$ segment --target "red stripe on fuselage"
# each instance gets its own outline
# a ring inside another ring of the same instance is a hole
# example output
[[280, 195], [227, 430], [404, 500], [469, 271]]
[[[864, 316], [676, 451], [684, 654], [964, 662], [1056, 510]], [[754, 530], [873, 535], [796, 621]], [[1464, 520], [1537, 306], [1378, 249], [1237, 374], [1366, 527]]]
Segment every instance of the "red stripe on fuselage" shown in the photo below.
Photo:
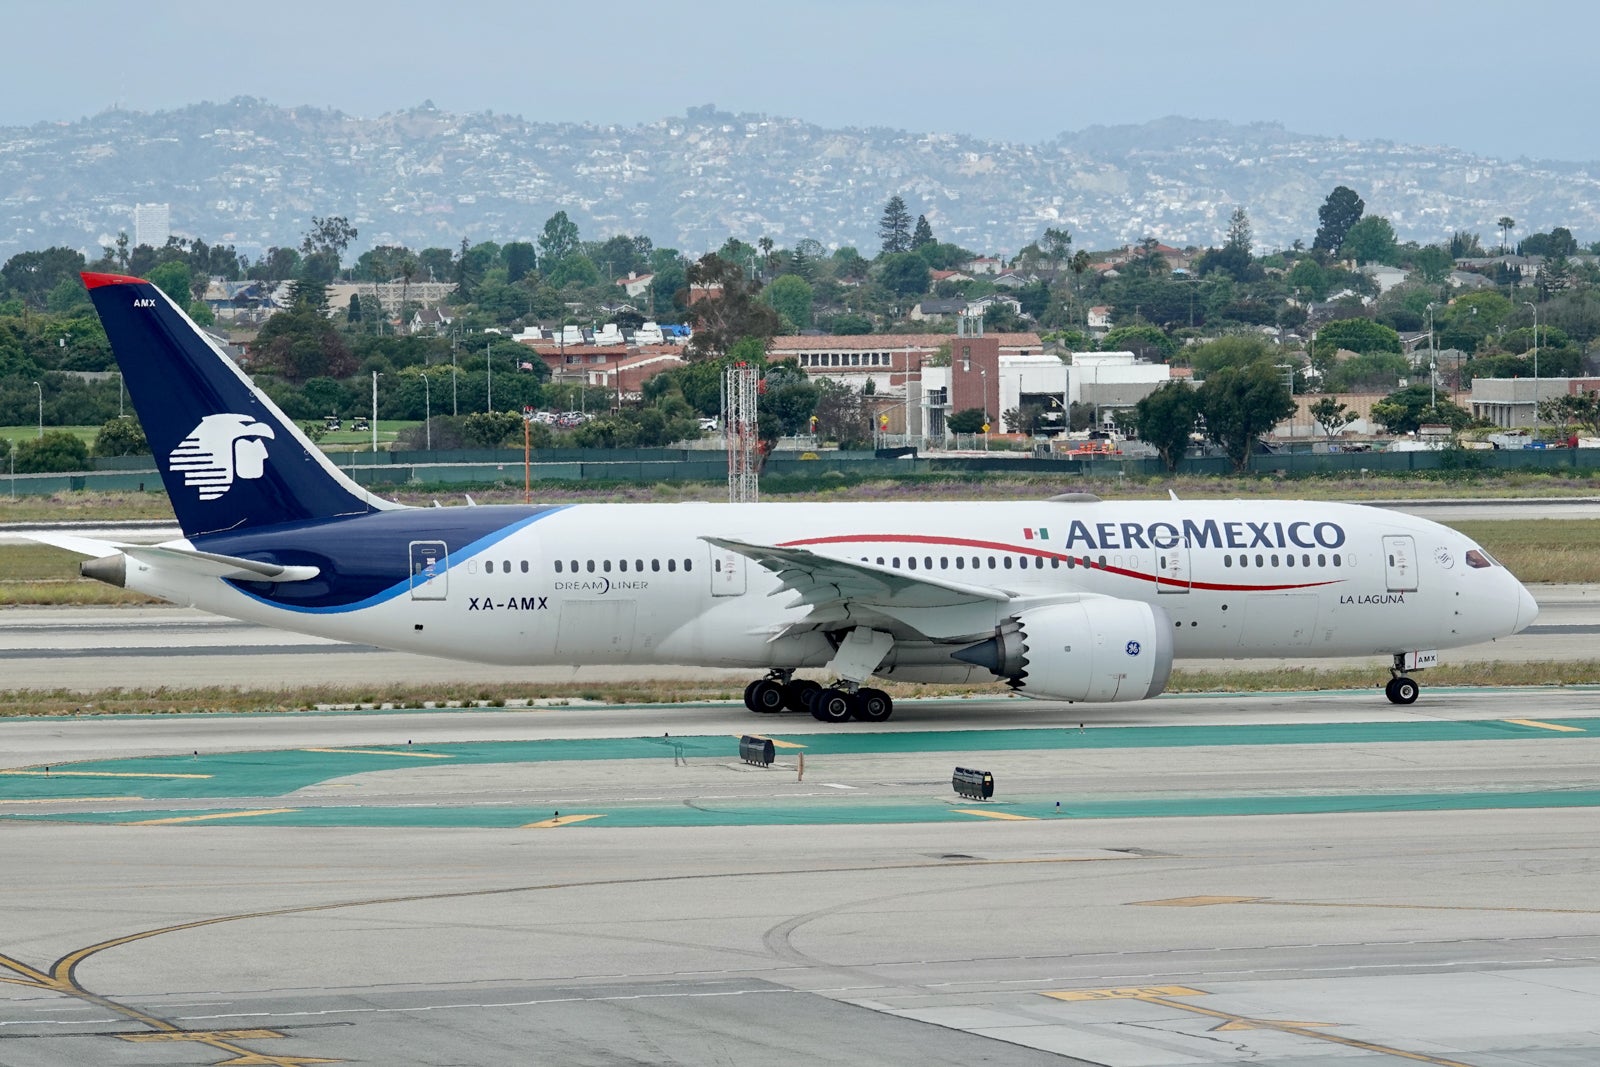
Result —
[[[1042, 549], [973, 539], [923, 535], [895, 534], [864, 534], [860, 535], [840, 535], [800, 539], [781, 543], [780, 547], [800, 547], [809, 545], [863, 543], [907, 543], [975, 548], [1014, 554], [1039, 556], [1044, 558], [1090, 560], [1089, 556], [1060, 553]], [[1165, 585], [1212, 591], [1239, 591], [1258, 592], [1308, 589], [1338, 583], [1339, 579], [1313, 582], [1270, 585], [1248, 585], [1187, 581], [1091, 562], [1084, 568]]]

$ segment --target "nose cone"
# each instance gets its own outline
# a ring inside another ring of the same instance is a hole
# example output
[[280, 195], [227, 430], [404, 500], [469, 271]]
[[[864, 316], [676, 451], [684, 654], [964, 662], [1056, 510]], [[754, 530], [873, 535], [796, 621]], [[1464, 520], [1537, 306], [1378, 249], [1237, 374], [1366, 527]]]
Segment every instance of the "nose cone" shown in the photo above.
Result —
[[1515, 621], [1512, 629], [1512, 633], [1519, 633], [1535, 621], [1539, 613], [1539, 606], [1527, 589], [1519, 582], [1517, 586], [1518, 601]]

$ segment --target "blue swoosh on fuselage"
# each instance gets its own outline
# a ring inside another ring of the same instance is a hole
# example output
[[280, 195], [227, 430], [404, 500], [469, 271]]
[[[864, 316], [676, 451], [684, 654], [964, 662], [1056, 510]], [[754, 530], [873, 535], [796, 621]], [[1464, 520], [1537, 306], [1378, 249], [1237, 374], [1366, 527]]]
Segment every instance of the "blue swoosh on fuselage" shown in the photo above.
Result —
[[449, 569], [520, 530], [573, 505], [498, 505], [476, 507], [420, 508], [368, 513], [322, 521], [286, 524], [258, 530], [196, 538], [192, 543], [197, 549], [282, 565], [310, 565], [320, 569], [316, 578], [300, 582], [270, 583], [230, 580], [231, 585], [260, 602], [291, 611], [320, 614], [356, 611], [410, 593], [410, 544], [420, 541], [445, 542]]

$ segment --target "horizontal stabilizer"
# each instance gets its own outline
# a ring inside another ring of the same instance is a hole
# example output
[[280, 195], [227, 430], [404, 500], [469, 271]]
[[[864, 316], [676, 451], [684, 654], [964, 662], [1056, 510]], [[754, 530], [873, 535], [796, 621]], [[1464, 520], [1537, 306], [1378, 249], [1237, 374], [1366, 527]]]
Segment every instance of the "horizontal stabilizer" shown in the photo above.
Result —
[[110, 556], [119, 560], [124, 556], [151, 565], [183, 570], [196, 574], [228, 579], [261, 582], [298, 582], [316, 577], [321, 570], [314, 566], [284, 565], [202, 551], [177, 545], [153, 545], [116, 542], [45, 532], [26, 535], [32, 540], [92, 558], [80, 568], [86, 576], [119, 585], [110, 575], [122, 573], [121, 568], [101, 562]]

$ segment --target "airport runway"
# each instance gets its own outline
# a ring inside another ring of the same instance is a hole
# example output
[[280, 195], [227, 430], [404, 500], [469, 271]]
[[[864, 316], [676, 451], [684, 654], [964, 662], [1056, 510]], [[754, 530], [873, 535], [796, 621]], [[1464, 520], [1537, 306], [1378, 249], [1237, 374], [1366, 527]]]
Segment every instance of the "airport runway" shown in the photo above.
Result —
[[[223, 684], [253, 688], [409, 683], [448, 686], [499, 683], [599, 682], [656, 678], [695, 680], [721, 678], [735, 691], [749, 679], [749, 672], [664, 667], [516, 668], [470, 664], [296, 635], [174, 607], [128, 607], [124, 608], [9, 608], [0, 613], [0, 667], [10, 688], [82, 690]], [[1559, 660], [1595, 658], [1600, 628], [1600, 588], [1588, 586], [1538, 586], [1532, 591], [1540, 604], [1540, 619], [1524, 633], [1496, 642], [1442, 653], [1444, 663], [1492, 660]], [[1179, 666], [1264, 668], [1305, 665], [1306, 660], [1184, 661]], [[1356, 659], [1312, 661], [1313, 666], [1364, 664], [1373, 667], [1375, 683], [1387, 676], [1387, 662], [1382, 656]]]
[[[1420, 1063], [1482, 1067], [1568, 1067], [1600, 1061], [1600, 920], [1596, 690], [1435, 691], [1405, 710], [1363, 693], [1180, 697], [1109, 709], [1001, 701], [908, 703], [883, 729], [825, 727], [803, 716], [760, 717], [726, 706], [1, 722], [0, 775], [0, 1063], [680, 1063], [1089, 1064], [1129, 1067], [1270, 1063], [1278, 1067]], [[756, 724], [786, 743], [770, 770], [738, 762], [733, 735]], [[992, 770], [999, 785], [991, 803], [955, 799], [947, 777], [957, 762]]]

